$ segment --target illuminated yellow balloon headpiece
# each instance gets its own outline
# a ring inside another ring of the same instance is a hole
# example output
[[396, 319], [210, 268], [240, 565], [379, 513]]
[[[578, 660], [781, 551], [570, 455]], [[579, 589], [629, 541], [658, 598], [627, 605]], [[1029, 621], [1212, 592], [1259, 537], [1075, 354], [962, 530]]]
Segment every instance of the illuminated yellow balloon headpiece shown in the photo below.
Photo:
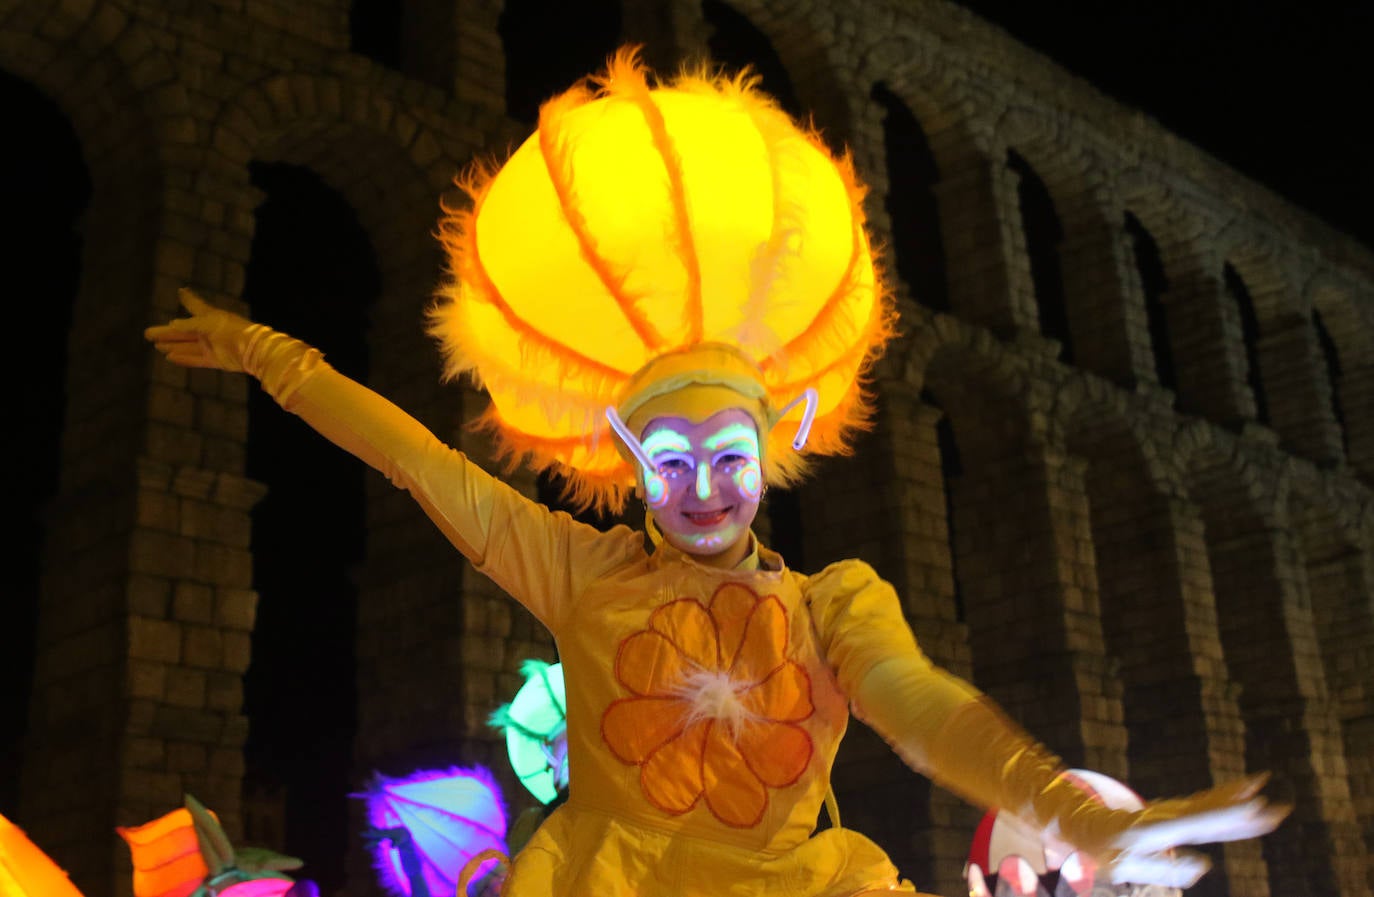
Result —
[[[575, 502], [618, 510], [635, 481], [635, 469], [610, 429], [606, 409], [617, 409], [636, 437], [653, 416], [681, 416], [697, 421], [725, 407], [742, 407], [759, 423], [768, 483], [796, 481], [806, 465], [792, 442], [798, 427], [773, 425], [782, 419], [810, 422], [809, 452], [843, 454], [850, 431], [864, 423], [869, 410], [860, 380], [892, 332], [892, 303], [874, 268], [861, 205], [863, 193], [847, 156], [835, 158], [815, 133], [800, 128], [745, 74], [729, 78], [697, 70], [652, 87], [633, 50], [621, 50], [603, 74], [548, 101], [541, 107], [538, 130], [497, 170], [477, 168], [461, 184], [472, 198], [471, 209], [447, 210], [440, 229], [453, 276], [431, 315], [431, 331], [442, 342], [448, 378], [468, 374], [491, 394], [492, 406], [485, 418], [506, 455], [567, 475]], [[795, 402], [808, 388], [816, 390], [805, 410]]]

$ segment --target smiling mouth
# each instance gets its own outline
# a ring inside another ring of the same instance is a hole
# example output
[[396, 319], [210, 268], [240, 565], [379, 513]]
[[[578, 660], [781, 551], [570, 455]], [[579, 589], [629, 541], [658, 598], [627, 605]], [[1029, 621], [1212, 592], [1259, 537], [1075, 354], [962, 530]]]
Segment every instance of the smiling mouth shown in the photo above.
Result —
[[687, 521], [695, 526], [706, 528], [720, 525], [725, 522], [733, 508], [727, 507], [720, 510], [691, 512], [683, 511], [682, 515]]

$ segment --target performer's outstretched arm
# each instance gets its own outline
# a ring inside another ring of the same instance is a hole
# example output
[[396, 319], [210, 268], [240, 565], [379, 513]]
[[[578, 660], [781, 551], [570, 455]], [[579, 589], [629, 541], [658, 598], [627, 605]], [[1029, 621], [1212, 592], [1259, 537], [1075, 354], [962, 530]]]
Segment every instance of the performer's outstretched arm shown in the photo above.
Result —
[[623, 559], [641, 543], [627, 530], [622, 538], [610, 537], [550, 512], [479, 468], [390, 401], [331, 368], [319, 351], [302, 342], [207, 303], [192, 291], [183, 289], [180, 298], [192, 316], [147, 329], [146, 337], [175, 364], [250, 373], [284, 409], [297, 414], [321, 434], [387, 476], [394, 484], [409, 491], [444, 534], [475, 565], [534, 612], [547, 626], [557, 631], [568, 599], [579, 591], [579, 580]]
[[883, 736], [909, 765], [977, 806], [1010, 811], [1045, 834], [1088, 854], [1111, 868], [1114, 881], [1189, 886], [1208, 869], [1208, 860], [1195, 852], [1171, 849], [1180, 845], [1246, 839], [1270, 832], [1289, 810], [1268, 804], [1258, 794], [1266, 778], [1258, 776], [1232, 782], [1189, 797], [1150, 802], [1141, 811], [1113, 810], [1074, 784], [1061, 760], [1011, 722], [991, 700], [962, 680], [934, 666], [921, 651], [904, 620], [895, 591], [866, 564], [852, 560], [836, 564], [811, 579], [807, 587], [813, 616], [825, 651], [858, 716]]

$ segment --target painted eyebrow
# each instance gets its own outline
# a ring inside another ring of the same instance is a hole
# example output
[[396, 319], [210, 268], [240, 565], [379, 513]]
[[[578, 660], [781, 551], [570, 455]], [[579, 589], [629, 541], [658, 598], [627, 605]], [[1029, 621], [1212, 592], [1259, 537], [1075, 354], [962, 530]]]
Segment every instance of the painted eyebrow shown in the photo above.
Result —
[[743, 446], [755, 452], [758, 450], [757, 436], [752, 428], [743, 424], [735, 423], [729, 425], [711, 436], [703, 440], [703, 446], [709, 451], [716, 451], [729, 447]]
[[691, 442], [683, 435], [669, 428], [662, 428], [655, 431], [643, 439], [642, 445], [646, 453], [668, 450], [672, 451], [691, 452]]

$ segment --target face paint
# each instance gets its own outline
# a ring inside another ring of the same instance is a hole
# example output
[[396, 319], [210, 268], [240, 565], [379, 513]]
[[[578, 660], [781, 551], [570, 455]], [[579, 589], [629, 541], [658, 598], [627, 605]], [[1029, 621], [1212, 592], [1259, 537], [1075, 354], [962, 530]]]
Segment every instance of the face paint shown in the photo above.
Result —
[[[763, 479], [759, 458], [759, 440], [751, 417], [741, 409], [727, 409], [696, 425], [680, 418], [655, 418], [646, 428], [642, 446], [653, 467], [642, 470], [645, 494], [666, 541], [685, 552], [716, 563], [738, 562], [747, 550], [749, 528], [757, 512]], [[663, 497], [658, 503], [653, 502], [654, 480], [663, 483]]]
[[684, 458], [690, 459], [690, 443], [681, 435], [665, 427], [649, 435], [642, 443], [645, 454], [656, 466], [642, 469], [645, 500], [652, 509], [660, 509], [669, 498], [668, 476], [676, 478], [682, 473], [677, 464]]
[[761, 497], [763, 480], [759, 458], [760, 453], [757, 433], [752, 425], [733, 423], [704, 441], [704, 447], [713, 453], [713, 467], [723, 467], [731, 476], [736, 487], [741, 494], [755, 501]]

